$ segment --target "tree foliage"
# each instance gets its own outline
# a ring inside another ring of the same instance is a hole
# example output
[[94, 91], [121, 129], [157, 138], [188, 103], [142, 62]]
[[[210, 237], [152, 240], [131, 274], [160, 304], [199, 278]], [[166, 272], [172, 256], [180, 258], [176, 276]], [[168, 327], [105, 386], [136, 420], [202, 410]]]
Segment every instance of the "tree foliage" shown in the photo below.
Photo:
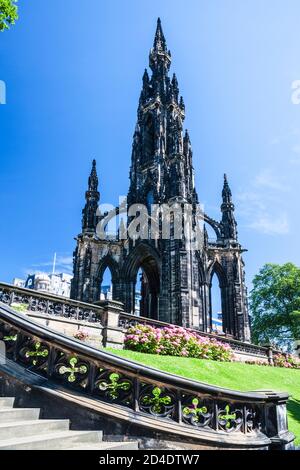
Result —
[[300, 339], [300, 269], [291, 263], [287, 263], [283, 265], [266, 264], [255, 277], [253, 283], [253, 289], [250, 295], [250, 303], [252, 327], [252, 338], [254, 343], [270, 343], [276, 346], [291, 348], [294, 341]]
[[18, 0], [0, 0], [0, 31], [3, 31], [10, 28], [11, 25], [15, 24], [15, 22], [18, 18], [18, 8], [16, 4]]

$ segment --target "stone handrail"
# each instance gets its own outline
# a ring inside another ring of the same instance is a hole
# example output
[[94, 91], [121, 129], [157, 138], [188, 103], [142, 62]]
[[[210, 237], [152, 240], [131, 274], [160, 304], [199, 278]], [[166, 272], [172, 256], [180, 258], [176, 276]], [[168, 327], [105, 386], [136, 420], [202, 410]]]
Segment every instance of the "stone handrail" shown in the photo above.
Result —
[[117, 405], [121, 409], [132, 410], [138, 423], [142, 423], [145, 418], [152, 420], [153, 428], [165, 425], [193, 433], [204, 440], [216, 443], [221, 442], [225, 445], [238, 445], [242, 447], [285, 448], [293, 442], [294, 436], [287, 430], [286, 405], [289, 396], [285, 393], [265, 392], [238, 392], [190, 380], [154, 369], [88, 346], [81, 342], [61, 334], [42, 325], [2, 304], [0, 308], [0, 341], [4, 342], [8, 359], [54, 383], [110, 405]]
[[38, 291], [31, 289], [18, 287], [4, 283], [0, 283], [0, 302], [9, 305], [16, 303], [27, 305], [28, 310], [55, 316], [97, 323], [101, 323], [101, 315], [104, 309], [99, 305], [95, 305], [82, 302], [59, 296], [45, 292]]

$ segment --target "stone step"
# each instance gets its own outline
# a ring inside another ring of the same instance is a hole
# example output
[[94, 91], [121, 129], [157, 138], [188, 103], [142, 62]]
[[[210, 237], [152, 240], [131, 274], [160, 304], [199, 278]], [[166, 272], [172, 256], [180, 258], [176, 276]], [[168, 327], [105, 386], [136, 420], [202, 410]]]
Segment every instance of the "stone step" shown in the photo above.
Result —
[[12, 408], [14, 404], [15, 398], [11, 397], [0, 397], [0, 408]]
[[67, 419], [60, 419], [47, 420], [39, 419], [40, 409], [34, 408], [13, 408], [14, 402], [14, 397], [0, 397], [0, 450], [98, 450], [138, 450], [138, 442], [106, 442], [102, 441], [102, 431], [69, 431], [70, 421]]
[[96, 445], [79, 445], [75, 447], [71, 447], [64, 450], [99, 450], [138, 450], [138, 442], [134, 441], [130, 442], [114, 442], [104, 441]]
[[102, 437], [102, 433], [97, 431], [66, 431], [64, 432], [55, 432], [38, 436], [28, 436], [21, 438], [17, 438], [0, 441], [0, 451], [3, 450], [63, 450], [69, 448], [75, 449], [78, 446], [84, 446], [84, 444], [93, 445], [97, 446], [101, 441]]
[[40, 413], [40, 409], [34, 408], [0, 408], [0, 423], [6, 423], [16, 421], [20, 422], [21, 421], [27, 421], [38, 420], [39, 418]]
[[20, 437], [47, 434], [54, 432], [63, 431], [68, 431], [70, 424], [69, 420], [29, 420], [25, 421], [18, 421], [6, 422], [4, 423], [0, 422], [0, 445], [2, 440], [6, 440]]

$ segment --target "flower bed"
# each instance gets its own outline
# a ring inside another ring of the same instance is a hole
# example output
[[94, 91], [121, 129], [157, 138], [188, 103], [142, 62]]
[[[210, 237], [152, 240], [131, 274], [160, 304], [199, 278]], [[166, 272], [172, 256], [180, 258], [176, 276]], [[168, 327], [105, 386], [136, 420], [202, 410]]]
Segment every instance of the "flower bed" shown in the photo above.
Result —
[[287, 354], [288, 355], [280, 354], [276, 354], [278, 355], [274, 355], [274, 366], [279, 367], [287, 368], [300, 369], [300, 361], [291, 355]]
[[161, 328], [157, 328], [147, 325], [139, 325], [129, 328], [125, 337], [125, 348], [136, 351], [151, 354], [155, 354], [173, 356], [191, 357], [195, 358], [208, 359], [220, 361], [231, 361], [233, 357], [232, 349], [227, 345], [216, 340], [204, 337], [189, 329], [173, 325], [168, 326]]
[[246, 364], [254, 365], [271, 366], [285, 368], [300, 369], [300, 361], [298, 360], [293, 356], [289, 354], [275, 354], [273, 358], [273, 365], [269, 364], [268, 362], [258, 361], [246, 361]]

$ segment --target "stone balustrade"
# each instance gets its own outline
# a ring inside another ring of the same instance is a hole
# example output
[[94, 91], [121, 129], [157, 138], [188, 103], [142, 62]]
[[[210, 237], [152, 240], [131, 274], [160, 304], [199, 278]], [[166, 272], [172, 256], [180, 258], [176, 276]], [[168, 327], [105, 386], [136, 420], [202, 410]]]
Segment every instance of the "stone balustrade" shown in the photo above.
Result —
[[[186, 379], [159, 371], [91, 347], [81, 342], [63, 335], [42, 325], [2, 304], [0, 308], [0, 342], [4, 343], [8, 360], [46, 380], [43, 387], [50, 387], [52, 383], [106, 404], [101, 413], [119, 413], [123, 420], [128, 419], [131, 424], [154, 429], [208, 442], [221, 448], [226, 447], [266, 449], [284, 449], [293, 447], [294, 436], [288, 431], [286, 411], [287, 394], [268, 391], [247, 393], [229, 390]], [[116, 313], [117, 306], [103, 306], [108, 318]], [[110, 320], [116, 324], [117, 316]]]

